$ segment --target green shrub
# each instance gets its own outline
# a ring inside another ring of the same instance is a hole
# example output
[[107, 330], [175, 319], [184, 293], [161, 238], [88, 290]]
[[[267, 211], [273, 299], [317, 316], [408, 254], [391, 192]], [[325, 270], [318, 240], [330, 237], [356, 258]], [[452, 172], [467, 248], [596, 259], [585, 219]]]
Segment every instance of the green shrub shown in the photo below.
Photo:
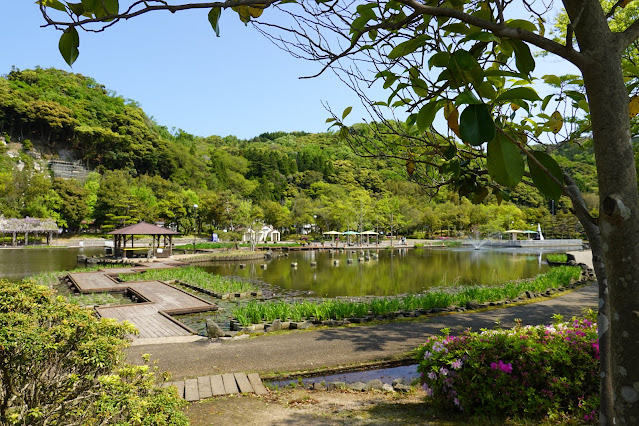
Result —
[[13, 283], [0, 280], [0, 382], [0, 424], [56, 425], [141, 424], [185, 425], [187, 420], [181, 409], [185, 404], [177, 395], [174, 388], [157, 388], [155, 371], [147, 366], [125, 365], [123, 349], [129, 344], [128, 336], [135, 331], [130, 324], [122, 324], [112, 319], [97, 319], [91, 311], [66, 302], [60, 297], [54, 298], [52, 291], [29, 280]]
[[567, 261], [567, 255], [564, 253], [550, 253], [546, 255], [546, 260], [549, 261], [559, 263], [566, 263]]
[[484, 330], [480, 332], [467, 331], [458, 336], [445, 335], [431, 338], [416, 351], [423, 387], [434, 406], [442, 411], [463, 411], [471, 415], [504, 416], [524, 415], [529, 416], [543, 416], [554, 413], [569, 413], [587, 421], [594, 421], [599, 400], [599, 349], [596, 325], [589, 319], [595, 316], [591, 311], [588, 318], [574, 318], [568, 323], [557, 323], [551, 326], [524, 327], [518, 326], [510, 330]]

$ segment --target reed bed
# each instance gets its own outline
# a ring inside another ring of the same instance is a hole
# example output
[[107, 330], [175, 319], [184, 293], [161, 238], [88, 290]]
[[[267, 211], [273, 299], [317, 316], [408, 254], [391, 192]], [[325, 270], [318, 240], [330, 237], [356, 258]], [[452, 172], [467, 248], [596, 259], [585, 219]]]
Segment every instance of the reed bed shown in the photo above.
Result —
[[549, 261], [559, 263], [566, 263], [567, 261], [567, 254], [563, 253], [550, 253], [546, 255], [546, 260]]
[[165, 269], [151, 269], [141, 273], [119, 275], [120, 280], [125, 282], [149, 280], [168, 281], [176, 280], [193, 286], [212, 291], [219, 294], [237, 293], [257, 291], [258, 287], [254, 284], [239, 280], [222, 276], [211, 274], [198, 267], [188, 266], [188, 267]]
[[66, 300], [70, 303], [75, 304], [83, 307], [99, 305], [101, 306], [106, 305], [123, 304], [123, 298], [119, 298], [109, 293], [103, 292], [105, 293], [94, 293], [75, 295], [67, 295]]
[[350, 301], [331, 299], [316, 303], [306, 301], [290, 303], [285, 301], [263, 302], [254, 301], [233, 310], [232, 314], [242, 326], [272, 321], [276, 319], [298, 321], [313, 319], [320, 321], [329, 320], [340, 320], [346, 318], [362, 318], [370, 315], [384, 316], [401, 311], [407, 311], [441, 309], [452, 307], [463, 307], [470, 303], [482, 303], [516, 299], [527, 291], [539, 294], [550, 289], [568, 285], [579, 278], [581, 271], [579, 267], [560, 266], [532, 279], [506, 283], [501, 286], [488, 287], [478, 286], [467, 287], [455, 292], [438, 290], [416, 295], [412, 294], [401, 297], [379, 298], [368, 301]]

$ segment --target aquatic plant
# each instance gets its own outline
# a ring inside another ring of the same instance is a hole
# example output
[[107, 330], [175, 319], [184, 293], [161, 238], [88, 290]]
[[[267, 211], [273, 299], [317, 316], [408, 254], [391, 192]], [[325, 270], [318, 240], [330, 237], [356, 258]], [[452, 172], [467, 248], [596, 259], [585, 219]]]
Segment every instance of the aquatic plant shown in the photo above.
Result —
[[132, 274], [120, 274], [119, 279], [125, 282], [150, 280], [169, 281], [175, 280], [220, 294], [249, 292], [258, 290], [257, 286], [251, 283], [227, 277], [211, 274], [198, 267], [188, 266], [188, 267], [164, 269], [151, 269], [144, 272]]
[[551, 289], [567, 285], [578, 278], [582, 269], [578, 267], [570, 267], [562, 266], [551, 270], [532, 279], [506, 283], [501, 286], [486, 287], [482, 286], [475, 286], [463, 288], [456, 292], [450, 291], [432, 291], [416, 295], [412, 294], [401, 297], [387, 297], [358, 302], [336, 299], [330, 299], [319, 302], [304, 301], [300, 302], [273, 301], [267, 302], [252, 301], [244, 306], [234, 309], [232, 313], [239, 321], [241, 317], [255, 323], [277, 319], [298, 321], [313, 319], [323, 321], [331, 319], [336, 320], [355, 317], [361, 318], [371, 314], [383, 317], [398, 311], [405, 311], [441, 309], [457, 306], [464, 307], [469, 303], [483, 303], [492, 301], [509, 300], [515, 299], [526, 292], [541, 293]]

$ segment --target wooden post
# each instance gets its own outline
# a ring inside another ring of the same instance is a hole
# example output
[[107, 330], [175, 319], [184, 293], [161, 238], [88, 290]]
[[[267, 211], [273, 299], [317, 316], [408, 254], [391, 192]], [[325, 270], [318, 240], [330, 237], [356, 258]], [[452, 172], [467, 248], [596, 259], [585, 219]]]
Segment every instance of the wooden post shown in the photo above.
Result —
[[14, 232], [12, 234], [12, 246], [17, 246], [17, 234], [18, 233]]
[[28, 244], [28, 232], [25, 232], [25, 243], [24, 241], [25, 248]]

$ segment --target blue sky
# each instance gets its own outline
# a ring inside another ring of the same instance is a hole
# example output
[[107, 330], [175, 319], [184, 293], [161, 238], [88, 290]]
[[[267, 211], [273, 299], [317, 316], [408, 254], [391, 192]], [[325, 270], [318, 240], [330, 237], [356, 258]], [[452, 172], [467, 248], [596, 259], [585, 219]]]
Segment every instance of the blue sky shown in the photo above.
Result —
[[[190, 11], [173, 14], [160, 12], [122, 22], [100, 34], [80, 33], [80, 56], [71, 70], [62, 59], [57, 48], [60, 33], [51, 28], [40, 28], [44, 21], [34, 1], [12, 0], [4, 8], [0, 20], [4, 41], [0, 58], [0, 74], [8, 73], [13, 65], [21, 69], [53, 67], [90, 76], [125, 98], [133, 99], [161, 125], [178, 128], [200, 136], [217, 135], [221, 136], [234, 135], [245, 140], [264, 132], [291, 131], [323, 132], [329, 128], [325, 121], [329, 115], [322, 102], [339, 112], [348, 106], [354, 106], [348, 122], [361, 122], [367, 116], [357, 97], [329, 71], [318, 78], [302, 80], [298, 77], [314, 74], [319, 70], [319, 65], [297, 59], [279, 49], [250, 27], [245, 27], [233, 12], [224, 12], [221, 21], [221, 37], [217, 39], [208, 22], [206, 11]], [[570, 70], [555, 58], [538, 60], [536, 75]], [[268, 18], [269, 9], [262, 16]]]

